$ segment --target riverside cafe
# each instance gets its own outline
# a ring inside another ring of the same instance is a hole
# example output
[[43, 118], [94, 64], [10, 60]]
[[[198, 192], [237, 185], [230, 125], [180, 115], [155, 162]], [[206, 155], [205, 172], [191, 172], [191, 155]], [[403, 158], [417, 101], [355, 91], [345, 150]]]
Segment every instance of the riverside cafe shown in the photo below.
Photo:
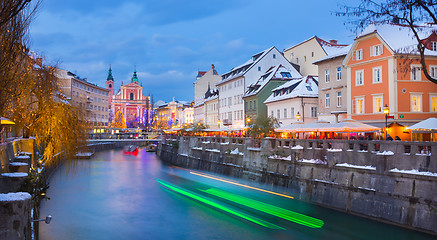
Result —
[[248, 129], [243, 127], [239, 128], [231, 128], [223, 127], [225, 128], [215, 129], [202, 129], [196, 132], [194, 128], [175, 128], [167, 129], [163, 130], [164, 133], [169, 135], [180, 136], [200, 136], [204, 137], [208, 136], [237, 137], [244, 137], [245, 135], [245, 131]]
[[331, 123], [323, 121], [318, 121], [311, 123], [306, 123], [298, 122], [288, 125], [283, 126], [275, 129], [275, 132], [279, 132], [282, 138], [309, 139], [368, 139], [370, 135], [372, 139], [381, 139], [381, 128], [375, 127], [367, 124], [361, 123], [351, 119], [346, 119], [342, 121], [337, 123]]

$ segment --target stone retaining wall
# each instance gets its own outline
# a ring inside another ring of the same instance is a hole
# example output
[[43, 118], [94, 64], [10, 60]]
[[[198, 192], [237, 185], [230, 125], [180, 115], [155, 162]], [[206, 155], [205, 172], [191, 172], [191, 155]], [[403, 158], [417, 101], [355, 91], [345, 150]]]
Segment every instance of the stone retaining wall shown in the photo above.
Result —
[[260, 144], [251, 139], [243, 138], [180, 137], [166, 140], [158, 145], [158, 154], [162, 160], [184, 167], [205, 170], [266, 183], [274, 188], [285, 187], [290, 194], [302, 200], [354, 214], [437, 235], [437, 143], [423, 142], [378, 141], [310, 140], [263, 139]]

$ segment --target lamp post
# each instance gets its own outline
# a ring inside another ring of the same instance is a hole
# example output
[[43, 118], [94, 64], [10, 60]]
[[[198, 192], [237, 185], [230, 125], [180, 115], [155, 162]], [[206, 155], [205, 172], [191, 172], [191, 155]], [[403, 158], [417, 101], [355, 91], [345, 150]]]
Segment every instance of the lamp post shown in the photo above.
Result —
[[251, 121], [252, 120], [248, 117], [246, 120], [247, 122], [247, 126], [249, 126]]
[[220, 129], [220, 127], [221, 121], [219, 119], [217, 123], [218, 125], [218, 129]]
[[389, 108], [387, 104], [385, 104], [383, 110], [384, 115], [385, 113], [385, 126], [386, 124], [385, 131], [385, 138], [387, 141], [387, 130], [388, 132], [387, 125], [387, 121], [389, 112]]

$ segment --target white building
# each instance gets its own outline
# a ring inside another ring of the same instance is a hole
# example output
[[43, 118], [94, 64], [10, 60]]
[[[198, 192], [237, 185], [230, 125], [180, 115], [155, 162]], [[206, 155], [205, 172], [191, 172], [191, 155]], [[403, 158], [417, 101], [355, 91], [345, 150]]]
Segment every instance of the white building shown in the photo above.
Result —
[[288, 60], [284, 58], [281, 52], [278, 51], [276, 47], [272, 47], [254, 55], [245, 63], [232, 69], [232, 70], [222, 75], [222, 79], [217, 85], [220, 93], [219, 98], [219, 116], [221, 124], [234, 128], [240, 128], [245, 125], [244, 112], [244, 104], [243, 97], [249, 85], [254, 83], [269, 69], [274, 66], [281, 65], [291, 70], [292, 71], [291, 75], [298, 77], [300, 75]]
[[206, 122], [204, 113], [205, 111], [204, 106], [205, 94], [208, 90], [210, 86], [214, 86], [221, 80], [221, 76], [217, 72], [213, 64], [212, 67], [209, 71], [199, 71], [195, 82], [194, 83], [194, 123], [200, 123], [205, 124]]
[[296, 116], [299, 115], [302, 122], [307, 123], [314, 122], [317, 118], [318, 96], [318, 82], [316, 77], [306, 76], [299, 79], [292, 80], [272, 90], [272, 94], [267, 99], [264, 103], [267, 105], [268, 116], [271, 116], [278, 119], [281, 126], [291, 124], [298, 120]]

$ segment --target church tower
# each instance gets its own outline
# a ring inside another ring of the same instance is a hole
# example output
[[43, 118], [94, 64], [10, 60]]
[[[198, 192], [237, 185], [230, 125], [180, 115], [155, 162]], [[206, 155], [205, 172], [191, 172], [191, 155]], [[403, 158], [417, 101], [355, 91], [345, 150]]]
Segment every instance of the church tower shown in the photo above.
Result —
[[112, 102], [112, 98], [114, 91], [114, 79], [112, 75], [112, 72], [111, 65], [110, 65], [107, 78], [106, 83], [106, 88], [110, 90], [109, 93], [109, 104], [110, 106]]
[[139, 82], [136, 69], [136, 65], [134, 71], [132, 78], [131, 79], [131, 83], [137, 83], [138, 85]]

